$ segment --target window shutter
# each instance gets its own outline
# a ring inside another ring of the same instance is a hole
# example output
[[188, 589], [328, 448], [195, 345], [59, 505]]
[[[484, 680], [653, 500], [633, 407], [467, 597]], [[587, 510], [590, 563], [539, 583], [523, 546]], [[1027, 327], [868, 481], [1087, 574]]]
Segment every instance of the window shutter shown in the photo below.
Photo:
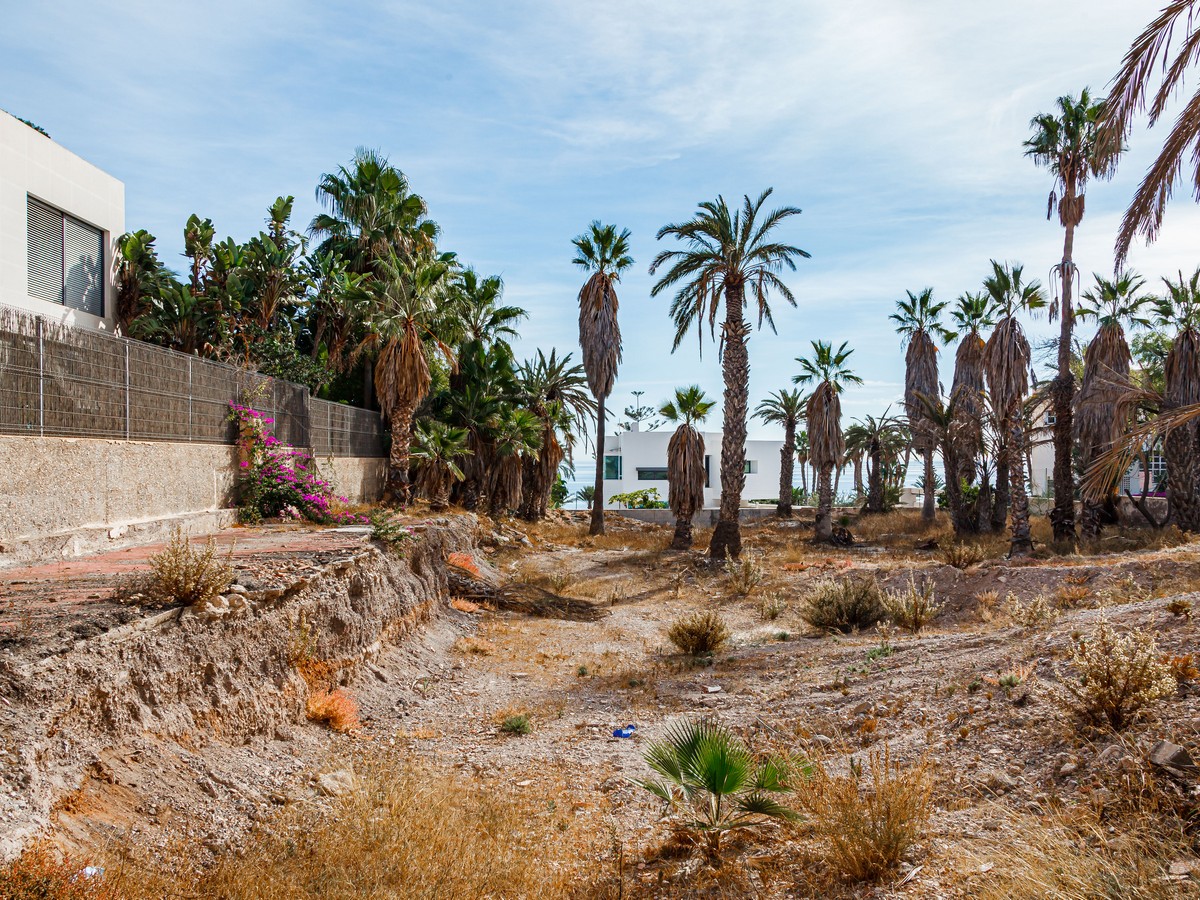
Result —
[[103, 235], [97, 229], [63, 215], [63, 255], [64, 259], [63, 276], [65, 303], [67, 307], [91, 314], [99, 317], [103, 316], [104, 268]]
[[60, 212], [29, 197], [27, 211], [28, 233], [28, 294], [33, 297], [55, 303], [63, 304], [63, 217]]

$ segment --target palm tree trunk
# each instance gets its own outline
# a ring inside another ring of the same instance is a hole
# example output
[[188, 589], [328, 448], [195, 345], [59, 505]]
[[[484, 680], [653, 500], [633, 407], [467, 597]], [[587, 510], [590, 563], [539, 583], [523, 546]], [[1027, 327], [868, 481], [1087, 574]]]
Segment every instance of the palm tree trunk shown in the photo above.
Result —
[[383, 495], [383, 502], [387, 504], [407, 505], [410, 500], [409, 466], [413, 410], [402, 404], [392, 410], [389, 423], [391, 436], [391, 443], [387, 478]]
[[834, 481], [832, 488], [833, 497], [836, 499], [838, 495], [840, 483], [840, 479], [842, 472], [842, 468], [840, 465], [835, 467]]
[[923, 452], [923, 480], [924, 484], [923, 493], [922, 519], [931, 523], [936, 517], [936, 490], [933, 461], [933, 449], [930, 445]]
[[1182, 426], [1168, 433], [1163, 444], [1167, 473], [1167, 492], [1172, 521], [1184, 532], [1200, 532], [1200, 496], [1196, 495], [1195, 480], [1195, 436], [1191, 429]]
[[885, 492], [883, 480], [882, 463], [883, 455], [879, 439], [873, 439], [870, 448], [870, 464], [868, 474], [868, 490], [866, 511], [870, 513], [883, 513], [885, 504]]
[[808, 488], [808, 479], [807, 475], [808, 471], [808, 467], [806, 463], [802, 463], [800, 467], [800, 471], [802, 483], [802, 491], [805, 496], [805, 502], [807, 502]]
[[831, 514], [833, 497], [833, 464], [828, 464], [820, 470], [818, 494], [819, 493], [817, 514], [815, 522], [814, 535], [816, 541], [830, 542], [832, 538], [832, 518]]
[[605, 533], [604, 507], [604, 463], [605, 425], [605, 397], [597, 397], [597, 420], [595, 490], [594, 500], [591, 509], [590, 535], [601, 535]]
[[862, 458], [861, 453], [856, 455], [853, 461], [854, 471], [854, 487], [856, 500], [861, 499], [864, 493], [863, 489], [862, 468]]
[[[1076, 539], [1073, 473], [1072, 469], [1074, 376], [1070, 367], [1073, 320], [1072, 300], [1074, 223], [1066, 223], [1062, 264], [1062, 292], [1060, 312], [1060, 330], [1057, 365], [1058, 373], [1051, 390], [1055, 421], [1053, 428], [1054, 458], [1054, 507], [1050, 516], [1055, 542], [1072, 542]], [[1068, 194], [1073, 205], [1075, 192], [1068, 185]]]
[[781, 469], [779, 491], [776, 514], [780, 518], [791, 518], [793, 514], [792, 503], [792, 493], [793, 467], [795, 456], [795, 425], [789, 421], [785, 426], [785, 437], [783, 446], [781, 450]]
[[671, 545], [671, 549], [676, 550], [687, 550], [691, 548], [693, 543], [693, 525], [691, 516], [679, 516], [676, 520], [676, 525], [673, 538]]
[[990, 519], [991, 531], [995, 533], [1001, 533], [1005, 528], [1009, 513], [1010, 491], [1010, 483], [1008, 475], [1010, 464], [1010, 456], [1007, 438], [1000, 443], [996, 458], [996, 485], [994, 493]]
[[745, 481], [745, 450], [748, 397], [749, 366], [747, 345], [748, 327], [743, 317], [744, 285], [735, 282], [725, 284], [726, 319], [723, 331], [723, 374], [725, 382], [721, 458], [721, 495], [719, 515], [710, 544], [709, 555], [712, 562], [722, 562], [728, 558], [739, 558], [741, 550], [741, 540], [739, 518], [741, 497]]
[[1011, 513], [1011, 540], [1010, 557], [1024, 557], [1029, 555], [1033, 548], [1031, 537], [1028, 498], [1026, 487], [1024, 443], [1024, 425], [1020, 413], [1016, 412], [1011, 416], [1009, 458], [1009, 482]]
[[986, 533], [992, 531], [992, 516], [994, 496], [992, 490], [990, 473], [982, 472], [980, 476], [979, 491], [974, 513], [974, 527], [976, 531]]

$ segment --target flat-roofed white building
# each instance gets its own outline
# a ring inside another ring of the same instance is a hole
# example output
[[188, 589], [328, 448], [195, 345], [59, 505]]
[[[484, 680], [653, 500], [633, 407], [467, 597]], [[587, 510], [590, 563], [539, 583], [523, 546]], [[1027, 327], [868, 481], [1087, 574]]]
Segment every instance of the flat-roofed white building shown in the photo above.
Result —
[[124, 184], [16, 118], [0, 110], [0, 304], [25, 309], [65, 324], [111, 332], [115, 319], [115, 241], [125, 232]]
[[[606, 436], [603, 458], [605, 507], [616, 507], [609, 499], [613, 495], [657, 487], [660, 499], [669, 500], [669, 486], [667, 478], [667, 447], [675, 428], [668, 427], [662, 430], [650, 431], [627, 431], [617, 435]], [[777, 498], [780, 478], [782, 441], [752, 440], [746, 442], [746, 480], [742, 495], [743, 506], [752, 500]], [[704, 432], [706, 481], [704, 495], [706, 508], [719, 506], [721, 490], [720, 474], [721, 432]]]

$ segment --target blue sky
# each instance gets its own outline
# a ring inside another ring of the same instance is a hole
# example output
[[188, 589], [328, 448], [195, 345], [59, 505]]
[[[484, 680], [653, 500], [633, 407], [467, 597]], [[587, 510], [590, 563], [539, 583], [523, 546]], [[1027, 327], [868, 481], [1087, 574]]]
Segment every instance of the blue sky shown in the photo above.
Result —
[[[1030, 117], [1087, 84], [1101, 94], [1130, 43], [1159, 5], [1125, 0], [786, 2], [440, 3], [62, 3], [7, 5], [0, 37], [0, 107], [40, 123], [59, 142], [126, 182], [128, 228], [151, 229], [169, 261], [180, 266], [182, 224], [192, 211], [213, 218], [219, 233], [243, 239], [260, 229], [267, 204], [279, 194], [294, 194], [300, 224], [317, 211], [312, 191], [319, 175], [349, 160], [356, 146], [379, 147], [406, 173], [443, 229], [443, 245], [483, 272], [503, 274], [509, 300], [530, 310], [517, 351], [576, 348], [575, 298], [580, 282], [568, 241], [595, 217], [631, 228], [637, 264], [620, 285], [626, 356], [612, 404], [619, 411], [635, 389], [657, 404], [676, 385], [697, 382], [718, 397], [722, 385], [715, 352], [699, 358], [693, 341], [671, 356], [667, 298], [651, 299], [647, 265], [660, 247], [654, 236], [660, 225], [688, 217], [698, 201], [775, 188], [775, 199], [804, 209], [780, 234], [813, 254], [789, 280], [799, 307], [774, 306], [779, 333], [751, 337], [752, 403], [789, 381], [810, 339], [850, 341], [865, 385], [845, 395], [847, 417], [879, 412], [901, 395], [903, 354], [886, 318], [897, 298], [928, 285], [946, 300], [978, 287], [992, 257], [1019, 261], [1043, 281], [1061, 253], [1062, 230], [1044, 217], [1050, 177], [1021, 155]], [[1075, 254], [1083, 273], [1109, 270], [1117, 221], [1162, 135], [1138, 130], [1116, 180], [1092, 186]], [[1200, 212], [1183, 193], [1170, 210], [1160, 243], [1131, 253], [1132, 266], [1155, 278], [1199, 263]], [[774, 436], [752, 424], [751, 437]]]

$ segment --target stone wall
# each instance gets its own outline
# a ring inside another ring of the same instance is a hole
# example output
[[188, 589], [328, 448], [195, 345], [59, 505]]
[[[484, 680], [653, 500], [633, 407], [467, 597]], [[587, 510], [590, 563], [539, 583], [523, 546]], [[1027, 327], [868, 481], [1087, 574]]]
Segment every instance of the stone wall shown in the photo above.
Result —
[[[217, 444], [125, 441], [76, 438], [45, 438], [0, 435], [0, 472], [4, 473], [5, 488], [0, 493], [0, 566], [46, 558], [69, 556], [160, 539], [174, 524], [185, 524], [194, 534], [217, 529], [232, 522], [237, 468], [236, 447]], [[341, 494], [356, 503], [379, 498], [387, 462], [382, 459], [339, 458], [321, 463]]]

